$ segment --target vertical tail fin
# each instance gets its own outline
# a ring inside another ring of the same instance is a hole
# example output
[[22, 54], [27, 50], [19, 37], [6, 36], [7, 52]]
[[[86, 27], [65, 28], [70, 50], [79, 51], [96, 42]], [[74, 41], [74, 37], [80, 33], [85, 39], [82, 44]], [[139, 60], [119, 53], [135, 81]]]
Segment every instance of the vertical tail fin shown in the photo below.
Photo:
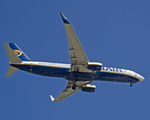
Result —
[[[9, 45], [6, 43], [4, 43], [8, 56], [11, 63], [21, 63], [23, 61], [29, 61], [30, 60], [24, 52], [14, 43], [9, 43]], [[6, 75], [6, 77], [8, 77], [18, 70], [19, 69], [11, 66], [10, 66]], [[9, 46], [10, 44], [10, 48]]]
[[16, 55], [13, 51], [8, 45], [7, 43], [4, 43], [6, 49], [10, 62], [15, 63], [21, 63], [21, 61]]
[[30, 61], [29, 57], [14, 43], [9, 43], [9, 45], [11, 48], [21, 61]]

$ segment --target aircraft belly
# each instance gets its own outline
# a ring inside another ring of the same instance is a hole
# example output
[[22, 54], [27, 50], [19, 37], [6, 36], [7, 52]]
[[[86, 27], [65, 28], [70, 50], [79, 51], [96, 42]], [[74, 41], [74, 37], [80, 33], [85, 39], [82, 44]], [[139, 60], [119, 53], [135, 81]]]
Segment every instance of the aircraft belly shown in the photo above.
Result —
[[94, 73], [78, 72], [78, 77], [75, 76], [76, 73], [74, 72], [70, 72], [70, 69], [69, 68], [57, 67], [46, 66], [34, 65], [29, 65], [15, 64], [11, 64], [11, 66], [15, 67], [28, 72], [35, 74], [46, 76], [55, 77], [59, 77], [64, 78], [68, 80], [75, 81], [73, 80], [78, 79], [78, 81], [92, 81], [97, 80], [106, 81], [123, 82], [138, 82], [139, 80], [134, 77], [127, 75], [118, 73], [114, 73], [106, 72], [96, 71], [95, 75]]
[[[80, 72], [76, 73], [74, 72], [70, 72], [66, 77], [65, 79], [72, 81], [76, 80], [77, 79], [79, 81], [93, 81], [94, 80], [93, 75], [93, 73]], [[75, 74], [79, 74], [78, 75], [76, 78]]]
[[118, 73], [120, 74], [114, 73], [101, 72], [95, 76], [95, 79], [98, 80], [106, 81], [121, 82], [138, 82], [139, 80], [133, 77], [128, 75], [122, 74]]
[[54, 67], [44, 66], [30, 65], [13, 65], [15, 64], [11, 65], [18, 68], [21, 70], [23, 70], [31, 73], [45, 76], [56, 77], [65, 77], [70, 70], [71, 69], [65, 68], [60, 68]]

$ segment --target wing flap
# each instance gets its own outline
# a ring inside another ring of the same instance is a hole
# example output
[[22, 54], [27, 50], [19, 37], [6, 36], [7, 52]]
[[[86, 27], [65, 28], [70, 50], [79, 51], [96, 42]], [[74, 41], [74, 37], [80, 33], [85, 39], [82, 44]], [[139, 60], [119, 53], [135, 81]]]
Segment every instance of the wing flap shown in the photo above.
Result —
[[[84, 64], [88, 63], [88, 59], [80, 43], [80, 41], [79, 41], [77, 36], [71, 24], [66, 24], [64, 23], [68, 39], [69, 43], [69, 51], [70, 57], [72, 64]], [[75, 59], [72, 58], [77, 58]]]

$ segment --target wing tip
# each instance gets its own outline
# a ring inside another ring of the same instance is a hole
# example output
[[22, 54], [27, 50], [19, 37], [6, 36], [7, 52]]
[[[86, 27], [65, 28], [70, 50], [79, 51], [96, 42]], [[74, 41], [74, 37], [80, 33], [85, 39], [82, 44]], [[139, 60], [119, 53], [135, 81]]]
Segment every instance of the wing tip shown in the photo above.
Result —
[[51, 100], [54, 101], [55, 100], [53, 96], [51, 94], [50, 96]]
[[69, 24], [71, 23], [67, 20], [67, 19], [61, 11], [60, 14], [62, 18], [64, 23]]

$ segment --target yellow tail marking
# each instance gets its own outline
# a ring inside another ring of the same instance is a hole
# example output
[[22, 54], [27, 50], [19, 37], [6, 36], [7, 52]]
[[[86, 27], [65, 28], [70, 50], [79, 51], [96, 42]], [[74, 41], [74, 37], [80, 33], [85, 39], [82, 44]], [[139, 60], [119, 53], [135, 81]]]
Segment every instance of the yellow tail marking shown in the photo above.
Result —
[[23, 53], [19, 50], [14, 50], [14, 52], [17, 56], [21, 56], [22, 54]]

